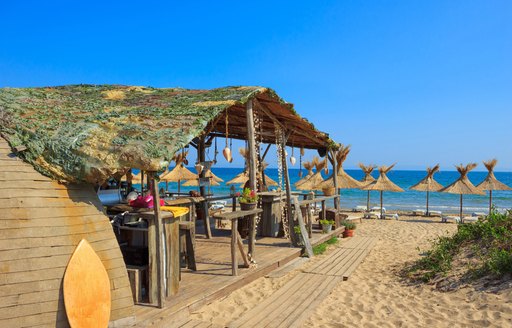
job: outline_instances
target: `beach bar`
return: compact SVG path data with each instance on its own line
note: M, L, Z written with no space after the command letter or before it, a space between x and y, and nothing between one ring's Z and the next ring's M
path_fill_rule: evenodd
M300 254L300 248L289 247L304 244L307 254L311 256L311 244L325 240L325 236L308 238L300 237L310 235L299 207L308 207L313 201L300 201L292 195L285 152L286 146L317 150L321 157L327 156L337 173L336 155L337 144L296 113L292 105L284 101L271 89L259 87L229 87L210 90L164 89L110 85L74 85L48 88L0 88L0 181L4 187L0 194L0 259L3 269L0 273L0 327L12 324L68 326L62 291L62 282L69 259L81 239L88 240L108 272L112 294L110 326L121 326L153 322L152 318L170 315L179 310L201 305L245 283L272 269ZM217 199L206 194L206 184L200 184L200 197L190 198L189 203L205 216L199 228L201 236L191 235L195 241L196 270L182 270L180 262L180 231L185 223L171 212L160 210L157 172L163 172L178 151L191 146L198 150L198 165L209 168L212 163L206 160L206 149L212 145L215 138L246 140L248 145L248 172L250 189L262 191L263 161L271 144L276 145L285 187L278 198L284 199L283 229L287 239L264 237L259 247L256 242L257 223L262 210L258 209L243 213L234 204L232 213L215 217L232 220L232 234L216 236L211 232L208 202ZM148 223L144 231L148 248L149 266L146 272L148 281L148 304L134 306L134 283L109 220L96 194L96 188L112 177L119 179L133 168L143 172L154 200L154 207L134 214ZM237 218L248 217L250 224L246 251L236 229ZM237 260L240 255L245 269L239 278ZM338 195L322 198L322 203L331 198L338 209ZM207 168L199 172L199 182L204 181ZM191 212L189 216L195 231L195 219ZM221 258L218 262L207 264L208 259ZM337 191L337 179L335 174L332 182ZM264 144L268 145L264 154L259 153ZM297 225L301 234L294 233ZM176 201L167 205L180 205Z

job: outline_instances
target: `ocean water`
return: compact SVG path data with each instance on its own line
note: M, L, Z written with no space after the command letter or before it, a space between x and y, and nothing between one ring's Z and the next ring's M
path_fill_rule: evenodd
M393 170L387 175L391 180L406 191L398 193L392 192L384 192L383 199L386 210L413 210L419 208L425 209L426 193L407 189L425 177L426 171ZM448 213L458 213L460 204L459 195L430 192L429 209L438 210ZM341 192L341 206L345 208L351 208L358 205L366 206L367 191L344 189ZM489 196L469 195L464 195L464 209L465 213L478 212L486 212L488 208ZM493 203L500 209L512 209L512 191L493 191ZM218 168L212 167L213 173L227 182L241 172L242 168ZM440 183L445 186L451 183L459 177L458 171L441 171L435 175L435 179ZM228 195L231 187L221 182L221 186L211 186L210 191L216 195ZM497 179L512 187L512 172L495 172ZM469 178L473 184L478 185L485 177L488 172L469 172ZM370 194L370 206L380 206L379 192L373 190ZM294 190L293 184L300 179L298 169L289 169L290 179ZM346 170L346 172L359 181L364 175L361 170ZM278 170L270 168L264 172L273 180L278 181ZM168 191L177 191L177 183L169 183ZM198 187L182 187L180 191L185 192L192 190L198 190ZM165 183L161 183L160 187L165 189ZM378 177L378 172L374 172L374 177ZM307 170L301 170L305 175ZM328 176L324 174L324 179ZM236 190L240 190L238 185ZM193 168L189 169L194 172Z

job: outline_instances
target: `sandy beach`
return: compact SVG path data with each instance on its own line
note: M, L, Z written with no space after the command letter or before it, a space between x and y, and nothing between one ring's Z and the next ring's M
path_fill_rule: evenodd
M357 234L361 236L371 236L378 237L378 242L365 260L348 280L338 284L331 294L326 298L305 323L304 327L512 327L512 288L505 288L498 292L477 290L478 287L466 286L450 292L441 292L429 284L415 285L403 280L399 274L405 263L420 257L421 252L429 248L430 241L437 236L452 233L457 229L457 225L439 223L439 218L428 219L424 218L401 216L400 221L384 220L365 220L358 225ZM315 257L300 268L280 278L261 278L234 292L224 299L216 301L192 314L193 318L221 325L226 325L270 295L292 278L301 270L328 255L329 250L325 254ZM330 249L341 246L346 240L341 241Z

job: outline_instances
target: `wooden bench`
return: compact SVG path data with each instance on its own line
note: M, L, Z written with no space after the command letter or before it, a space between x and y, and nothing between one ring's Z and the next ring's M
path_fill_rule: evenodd
M213 217L217 220L231 220L231 251L232 273L233 277L238 275L238 260L236 252L237 245L240 252L246 268L250 266L250 262L248 254L245 252L243 242L240 235L238 231L238 219L244 217L248 217L248 219L252 221L251 224L254 224L254 219L256 215L262 212L262 209L255 209L251 210L241 211L236 211L225 213L218 213Z

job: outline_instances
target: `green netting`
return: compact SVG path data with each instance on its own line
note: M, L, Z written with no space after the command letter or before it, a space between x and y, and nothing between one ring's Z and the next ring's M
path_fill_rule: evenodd
M21 155L41 173L57 179L94 182L101 181L112 174L123 171L130 167L153 171L157 171L168 164L174 153L202 132L206 125L224 109L238 103L246 102L249 97L260 92L273 92L267 89L258 87L230 87L208 90L163 89L104 85L74 85L69 86L46 88L8 88L0 89L0 130L12 147L23 145L28 148Z

